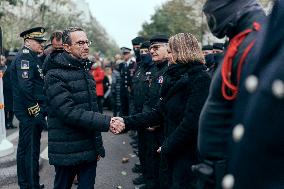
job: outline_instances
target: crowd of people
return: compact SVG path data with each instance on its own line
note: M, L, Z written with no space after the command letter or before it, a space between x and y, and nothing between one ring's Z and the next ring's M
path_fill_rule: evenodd
M14 114L20 122L19 129L19 142L17 150L17 163L18 183L21 188L44 188L39 183L39 157L41 133L44 128L48 131L49 163L55 167L54 189L70 188L77 175L78 188L94 188L97 163L105 154L101 133L110 131L114 134L127 133L134 140L130 143L140 159L132 170L140 176L133 180L133 184L145 189L220 189L270 188L277 189L284 188L282 168L283 142L281 125L283 120L283 104L284 90L282 60L282 49L283 27L281 23L283 17L284 5L283 1L277 0L270 16L266 16L263 9L256 0L207 0L203 8L212 34L219 38L228 37L226 44L218 43L201 47L195 36L189 33L180 33L169 36L162 34L155 35L148 39L137 35L132 41L132 48L121 46L121 53L114 56L114 61L103 60L99 53L90 56L89 49L91 44L84 30L78 27L71 27L53 32L49 40L45 39L45 27L30 28L19 35L24 39L24 46L17 52L8 52L6 58L2 55L0 68L3 72L6 126L7 130L15 127L12 122ZM103 114L105 105L112 110L113 116Z

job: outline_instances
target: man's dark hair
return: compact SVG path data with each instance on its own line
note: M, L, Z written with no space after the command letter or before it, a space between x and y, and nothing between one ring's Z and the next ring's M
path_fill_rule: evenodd
M54 39L56 39L56 41L60 41L62 38L62 31L58 30L56 31L55 31L51 34L50 39L51 43L53 40Z
M62 36L62 43L65 44L71 45L72 43L71 39L71 35L69 35L73 32L78 31L84 31L82 28L78 27L70 27L65 29L64 30Z

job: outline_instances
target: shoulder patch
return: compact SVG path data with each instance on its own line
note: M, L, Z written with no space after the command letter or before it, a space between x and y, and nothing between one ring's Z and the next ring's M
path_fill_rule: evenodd
M26 54L30 53L29 52L29 50L27 49L23 49L23 53Z
M24 79L28 79L29 78L29 74L28 71L23 71L22 74L22 78Z
M29 61L25 60L21 60L21 68L22 70L26 70L29 69Z

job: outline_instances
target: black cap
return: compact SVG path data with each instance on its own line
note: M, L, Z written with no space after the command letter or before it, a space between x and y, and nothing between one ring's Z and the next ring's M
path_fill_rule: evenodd
M224 44L222 43L213 43L213 49L222 50L223 50Z
M20 34L20 38L21 37L25 39L33 39L39 41L47 41L47 39L45 39L45 28L41 27L34 27L36 28L32 28L24 31Z
M168 36L164 35L155 35L157 36L153 36L150 40L150 43L151 45L157 43L168 43L169 39Z
M144 41L141 45L140 49L149 49L150 45L150 41Z
M202 50L213 50L213 46L211 45L204 45L202 48Z
M141 45L145 40L146 39L140 36L137 36L139 37L134 37L136 38L132 39L132 45Z
M123 52L121 53L130 53L131 51L131 49L126 47L122 47L119 49Z

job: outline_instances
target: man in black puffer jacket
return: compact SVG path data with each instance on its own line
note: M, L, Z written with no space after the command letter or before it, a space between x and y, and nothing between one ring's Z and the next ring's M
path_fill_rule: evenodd
M50 164L55 166L56 174L54 184L54 188L71 188L73 179L77 174L79 183L79 188L94 188L96 173L97 159L99 154L97 145L101 142L100 133L109 131L110 117L99 113L97 103L95 83L88 70L88 63L87 59L89 52L89 47L90 43L87 38L86 33L80 28L75 27L65 29L62 38L65 51L52 53L46 61L44 66L45 80L45 92L47 97L48 111L48 134L49 160Z

